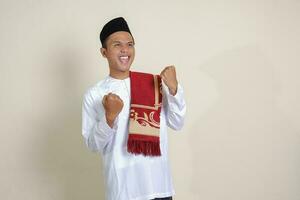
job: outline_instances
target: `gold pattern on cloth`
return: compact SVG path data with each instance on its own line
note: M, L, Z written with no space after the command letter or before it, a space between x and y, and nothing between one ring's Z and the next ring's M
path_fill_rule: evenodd
M154 106L149 106L137 104L131 104L130 116L130 120L129 127L130 133L137 133L141 135L155 136L159 136L160 132L160 123L154 120L154 116L155 112L153 110L157 110L161 107L161 103L159 103L159 95L161 92L161 85L159 85L158 79L156 75L152 75L154 76L155 99L155 103ZM133 109L135 108L139 108L148 109L153 111L146 113L148 112L143 112L143 116L139 116L137 112Z

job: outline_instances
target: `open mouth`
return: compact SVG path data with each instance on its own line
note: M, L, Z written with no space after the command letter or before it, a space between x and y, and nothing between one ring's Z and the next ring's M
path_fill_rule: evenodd
M120 56L119 59L122 64L127 64L129 62L130 56Z

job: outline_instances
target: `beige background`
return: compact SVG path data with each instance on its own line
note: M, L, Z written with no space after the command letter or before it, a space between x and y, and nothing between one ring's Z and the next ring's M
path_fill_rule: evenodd
M170 131L170 157L176 192L175 200L300 200L300 124L299 66L300 38L300 1L293 0L269 1L199 1L155 1L135 0L117 1L57 0L53 1L29 0L22 1L12 0L0 0L0 83L1 93L0 104L1 134L0 157L0 199L45 200L100 200L104 198L102 168L100 156L89 152L85 146L81 134L81 102L84 91L108 73L106 61L100 56L98 35L102 26L107 20L121 15L127 19L136 40L136 59L131 69L159 73L165 65L174 64L177 68L179 79L184 88L188 109L185 126L179 134Z

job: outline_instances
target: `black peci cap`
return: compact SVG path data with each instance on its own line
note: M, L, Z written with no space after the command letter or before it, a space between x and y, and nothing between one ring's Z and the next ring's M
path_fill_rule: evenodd
M113 19L109 21L109 22L104 25L100 33L100 39L102 46L103 47L105 40L112 34L119 31L123 31L127 32L131 34L130 30L127 23L123 17L120 17Z

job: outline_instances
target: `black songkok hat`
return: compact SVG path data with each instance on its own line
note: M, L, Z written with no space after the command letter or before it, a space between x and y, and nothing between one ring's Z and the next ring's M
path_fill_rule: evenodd
M102 46L103 47L105 40L112 34L119 31L123 31L127 32L131 34L130 30L127 23L123 17L120 17L113 19L106 23L100 33L100 39Z

